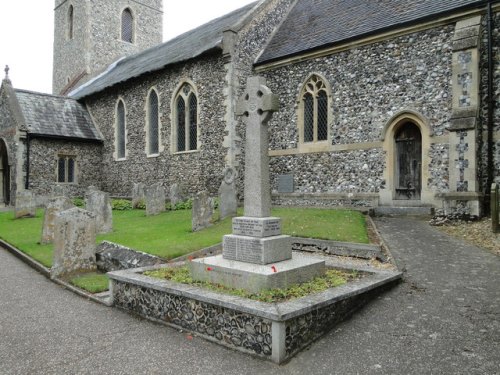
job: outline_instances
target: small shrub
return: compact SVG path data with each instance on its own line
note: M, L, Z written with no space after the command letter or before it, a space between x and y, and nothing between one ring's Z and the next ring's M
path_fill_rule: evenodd
M173 210L187 210L192 209L193 200L191 199L190 199L185 200L185 201L177 203L172 209Z
M83 208L85 207L85 202L83 198L76 197L78 198L73 198L73 203L76 207Z
M143 199L142 199L137 202L135 207L136 209L145 210L146 208L145 200Z
M112 208L113 210L126 211L131 210L133 209L131 201L124 199L113 199L112 202Z

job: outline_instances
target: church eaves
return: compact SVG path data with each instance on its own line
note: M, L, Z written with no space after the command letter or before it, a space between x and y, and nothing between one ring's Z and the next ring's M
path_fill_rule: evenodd
M169 65L183 62L200 56L212 50L222 50L222 44L223 32L239 22L243 18L256 7L256 1L192 30L164 43L146 50L138 54L123 58L111 65L105 72L69 94L73 98L79 100L102 91L119 83L124 82L147 73L157 71Z
M256 66L318 50L359 39L373 34L403 27L419 22L424 22L457 12L476 8L485 7L485 0L337 0L298 0L283 23L274 35L256 62ZM492 0L496 3L500 0Z

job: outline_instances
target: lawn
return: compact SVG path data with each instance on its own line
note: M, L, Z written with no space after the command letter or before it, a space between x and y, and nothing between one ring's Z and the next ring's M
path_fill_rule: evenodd
M129 211L113 211L113 233L98 236L97 243L106 240L168 259L174 258L221 242L223 234L231 233L231 219L226 219L200 232L191 232L191 210L168 211L157 216L146 217L144 210L131 210ZM355 211L293 208L277 208L272 211L273 216L281 217L283 221L283 234L302 237L310 237L340 241L364 243L368 243L365 219L361 213ZM0 237L48 267L52 266L52 245L42 245L38 243L41 236L43 216L43 210L38 210L35 218L13 220L13 212L0 212Z

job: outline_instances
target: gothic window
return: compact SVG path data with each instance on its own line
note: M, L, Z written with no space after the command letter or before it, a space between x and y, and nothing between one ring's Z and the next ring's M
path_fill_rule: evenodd
M57 179L57 183L75 183L76 181L75 177L76 167L76 159L74 156L64 155L58 155Z
M156 155L160 152L159 148L160 140L159 132L160 128L159 115L159 101L158 96L155 90L151 90L151 91L148 97L147 110L147 155Z
M310 143L326 141L328 140L329 106L328 89L323 79L316 75L312 75L304 85L301 94L299 108L300 141L302 143Z
M68 17L68 38L69 40L73 39L74 33L74 10L73 5L71 5L69 6Z
M116 159L124 159L126 156L126 114L124 102L121 100L119 100L116 111L116 144L115 142L116 150Z
M121 40L129 43L133 43L134 35L134 20L133 15L130 9L128 8L127 8L123 10L121 20Z
M197 150L198 146L198 100L193 87L187 83L182 86L177 95L175 101L175 129L174 146L176 152L192 151Z

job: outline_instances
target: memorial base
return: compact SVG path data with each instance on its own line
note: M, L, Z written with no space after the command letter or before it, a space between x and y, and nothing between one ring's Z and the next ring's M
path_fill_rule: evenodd
M232 234L223 236L223 257L228 260L232 260L263 265L291 259L292 256L291 237L286 235L282 235L264 238L260 238L236 235Z
M293 257L291 259L273 264L263 265L249 264L249 263L225 259L220 255L218 256L192 260L189 264L191 275L194 280L208 282L223 285L227 287L238 289L243 289L252 293L256 293L263 290L276 289L283 289L295 284L303 283L323 274L325 269L325 261L310 257Z

